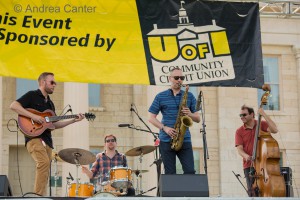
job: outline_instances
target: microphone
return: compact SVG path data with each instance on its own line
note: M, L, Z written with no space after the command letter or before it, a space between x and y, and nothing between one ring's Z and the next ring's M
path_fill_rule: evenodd
M132 102L130 110L131 112L134 111L134 107L133 109L134 104Z
M70 110L71 114L73 114L72 109L70 104L69 107L69 108L67 112L69 112Z
M133 124L119 124L118 127L129 127Z
M70 178L73 182L74 179L70 173L69 171L69 173Z
M200 109L200 108L202 101L202 91L200 91L198 97L196 106L196 110L199 111Z

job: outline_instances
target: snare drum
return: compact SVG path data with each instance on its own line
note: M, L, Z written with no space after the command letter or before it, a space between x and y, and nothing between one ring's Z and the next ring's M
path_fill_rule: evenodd
M110 174L110 178L111 186L118 189L125 189L131 186L132 186L132 171L130 168L126 167L112 167L109 173Z
M78 197L89 197L93 196L94 191L94 187L93 185L89 183L84 183L86 184L78 184ZM71 183L68 189L68 196L71 197L76 197L76 183Z

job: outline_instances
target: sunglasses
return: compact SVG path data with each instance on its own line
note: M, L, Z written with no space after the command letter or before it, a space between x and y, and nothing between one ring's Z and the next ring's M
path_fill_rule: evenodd
M54 81L50 81L50 84L52 85L56 85L58 84ZM46 83L46 80L45 81Z
M240 117L245 117L249 114L243 113L245 114L239 114Z
M172 77L176 80L180 80L178 79L184 80L185 78L185 76L174 76Z
M110 139L106 140L106 143L113 142L115 142L115 139Z

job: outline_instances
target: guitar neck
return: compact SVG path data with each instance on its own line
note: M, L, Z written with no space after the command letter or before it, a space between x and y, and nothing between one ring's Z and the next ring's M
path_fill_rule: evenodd
M75 118L78 116L76 115L66 115L64 116L53 116L49 117L49 121L51 122L60 121L58 120L68 119Z

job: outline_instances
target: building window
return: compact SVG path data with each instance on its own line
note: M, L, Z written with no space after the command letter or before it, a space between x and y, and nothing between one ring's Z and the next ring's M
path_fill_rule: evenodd
M88 84L88 88L89 100L89 106L92 107L100 107L101 103L100 98L100 93L101 89L100 84Z
M94 146L92 147L90 147L90 152L94 154L96 157L96 155L104 150L104 147L102 147L96 146L98 147ZM90 163L89 166L91 168L93 163Z
M189 89L189 93L190 92L193 94L197 101L198 101L198 97L200 92L200 87L190 87ZM196 105L196 109L200 109L198 108L197 107L197 103ZM200 108L200 105L199 106Z
M37 80L33 80L17 78L16 81L16 96L17 100L19 98L26 93L31 90L35 90L38 89L38 84Z
M278 58L276 57L267 57L263 58L263 67L265 84L269 84L271 88L271 94L268 99L267 105L263 106L265 110L280 110L280 103L279 94L280 96L279 89L279 67ZM258 89L258 104L260 105L262 95L266 92L261 89Z
M194 165L196 173L197 174L201 173L200 172L200 151L199 149L195 149L194 151L193 149L194 161ZM183 174L183 171L182 166L177 156L176 157L176 174Z
M189 92L191 92L194 96L197 100L198 94L198 87L189 87Z

